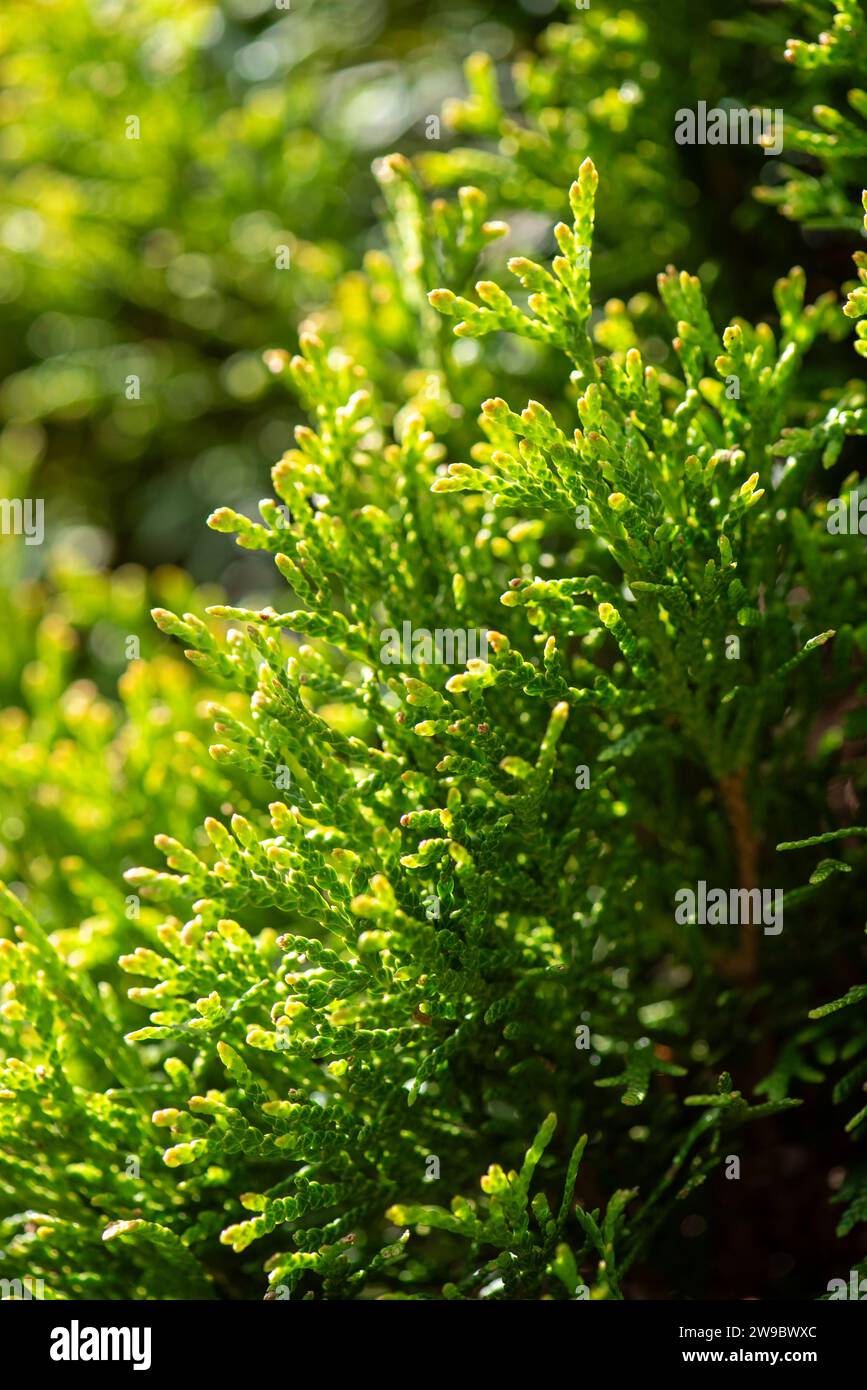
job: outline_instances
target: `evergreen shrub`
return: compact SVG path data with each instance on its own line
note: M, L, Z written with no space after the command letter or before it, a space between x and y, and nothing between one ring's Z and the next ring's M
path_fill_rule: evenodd
M431 201L417 165L399 153L376 162L388 241L301 330L298 354L272 342L263 361L310 418L275 467L257 519L220 506L209 525L275 565L274 603L214 602L173 573L153 581L162 646L120 677L121 709L93 672L62 693L74 632L86 637L98 666L106 631L137 633L148 580L106 581L71 582L19 636L29 662L5 722L11 749L0 786L12 844L3 892L0 1266L5 1277L43 1278L46 1298L605 1299L779 1294L772 1272L748 1256L760 1206L782 1192L796 1252L782 1292L821 1297L831 1278L864 1265L867 1032L863 925L853 903L864 873L865 612L858 459L867 416L850 321L867 322L867 256L841 295L811 293L799 267L779 276L769 302L726 324L690 269L663 268L657 291L596 305L593 288L594 217L606 176L585 156L557 195L562 147L528 201L552 214L552 255L495 255L522 184L513 167L541 142L515 133L484 187L462 183L466 151L423 172L449 191ZM504 133L483 59L458 122L480 137ZM829 1233L828 1198L840 1206L837 1245L795 1230L804 1209ZM718 1271L730 1229L741 1243L735 1276ZM570 140L569 113L539 123ZM521 362L544 388L528 402Z

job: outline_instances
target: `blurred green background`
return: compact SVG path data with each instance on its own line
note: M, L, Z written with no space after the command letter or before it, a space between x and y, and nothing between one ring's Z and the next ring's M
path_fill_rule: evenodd
M328 300L339 272L360 259L374 219L373 155L424 141L424 118L462 88L461 61L480 46L503 59L544 23L551 4L485 4L468 0L425 6L393 0L276 0L7 0L0 30L0 160L0 298L5 325L0 354L0 492L47 498L50 546L62 536L96 562L183 562L200 576L213 574L229 547L206 530L203 519L216 504L248 505L266 490L267 469L291 442L291 425L301 418L281 390L272 390L260 357L265 347L293 343L297 321ZM34 547L22 558L36 566L46 558Z

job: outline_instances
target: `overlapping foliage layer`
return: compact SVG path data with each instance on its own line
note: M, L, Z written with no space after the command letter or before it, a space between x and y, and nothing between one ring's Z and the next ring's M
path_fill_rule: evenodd
M283 599L246 609L185 590L177 574L157 580L155 619L197 670L165 648L121 677L125 716L90 683L62 693L77 629L97 658L142 630L143 580L67 581L65 599L15 637L31 662L19 689L14 662L4 676L15 700L1 785L9 841L3 912L17 936L0 942L3 1031L0 1274L44 1279L46 1297L618 1298L646 1285L675 1296L709 1285L708 1268L670 1265L670 1236L732 1155L748 1157L749 1122L798 1124L813 1091L833 1092L857 1144L867 1123L855 1096L867 1068L861 933L847 894L863 868L863 831L850 827L863 787L864 546L827 526L829 498L858 492L845 452L865 432L864 384L817 378L814 360L835 360L865 290L810 301L798 268L778 280L766 321L717 324L696 276L669 267L651 296L592 307L597 168L584 158L568 191L546 175L529 201L555 218L553 258L511 257L502 277L478 280L478 258L511 234L505 221L529 135L473 185L430 204L418 169L401 155L378 161L391 250L341 286L334 309L308 324L295 357L275 343L264 360L310 417L276 467L258 521L221 507L209 524L274 560ZM784 932L679 925L672 909L678 888L697 883L786 888ZM488 657L454 665L386 661L386 633L411 629L484 634ZM496 371L504 341L559 363L542 401L528 399L519 368ZM504 134L483 62L459 125ZM853 1163L840 1189L843 1237L864 1224L865 1181ZM552 130L551 169L568 161L569 115ZM151 826L165 864L137 868ZM812 1270L799 1275L799 1293L822 1293ZM648 353L666 321L671 351ZM713 1189L735 1211L737 1182ZM456 421L473 447L453 454ZM25 821L21 791L41 788Z

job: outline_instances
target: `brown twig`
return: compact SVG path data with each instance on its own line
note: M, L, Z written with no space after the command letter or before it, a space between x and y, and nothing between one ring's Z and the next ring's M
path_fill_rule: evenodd
M757 844L746 794L746 772L741 769L720 778L719 785L733 839L740 887L747 890L758 888ZM738 952L724 963L725 973L747 982L754 980L757 972L756 934L752 911L752 899L747 898L748 905L745 915L746 920L741 920Z

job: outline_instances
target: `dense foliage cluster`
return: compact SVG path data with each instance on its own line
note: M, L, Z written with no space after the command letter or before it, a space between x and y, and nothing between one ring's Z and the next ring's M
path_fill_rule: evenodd
M489 59L470 60L467 98L443 113L465 144L376 160L385 237L303 322L295 355L275 328L261 370L306 412L256 517L220 505L209 525L270 569L250 603L195 586L178 571L58 572L49 587L22 582L1 676L6 699L0 793L6 937L0 941L0 1277L43 1279L45 1298L613 1298L717 1292L700 1240L685 1253L677 1236L699 1218L741 1219L752 1164L785 1185L784 1154L827 1131L841 1250L792 1273L788 1291L814 1297L864 1255L867 1062L867 965L852 890L864 875L865 597L856 451L867 428L867 387L855 377L867 322L867 254L840 293L812 291L800 267L778 277L768 303L726 323L692 269L664 268L655 295L637 289L650 256L692 258L687 206L653 29L638 16L594 10L553 25L515 75L520 110L504 109ZM819 145L787 120L792 149L822 158L824 173L791 164L782 211L794 222L862 230L845 118L821 106ZM685 921L674 910L680 891L698 885L783 895L779 920ZM789 50L808 81L838 63L858 66L864 6L839 0L833 39L799 40ZM624 224L623 212L650 165L658 194ZM605 296L619 270L630 298L599 301L596 246ZM739 1296L767 1292L742 1271ZM748 21L727 42L756 42Z

